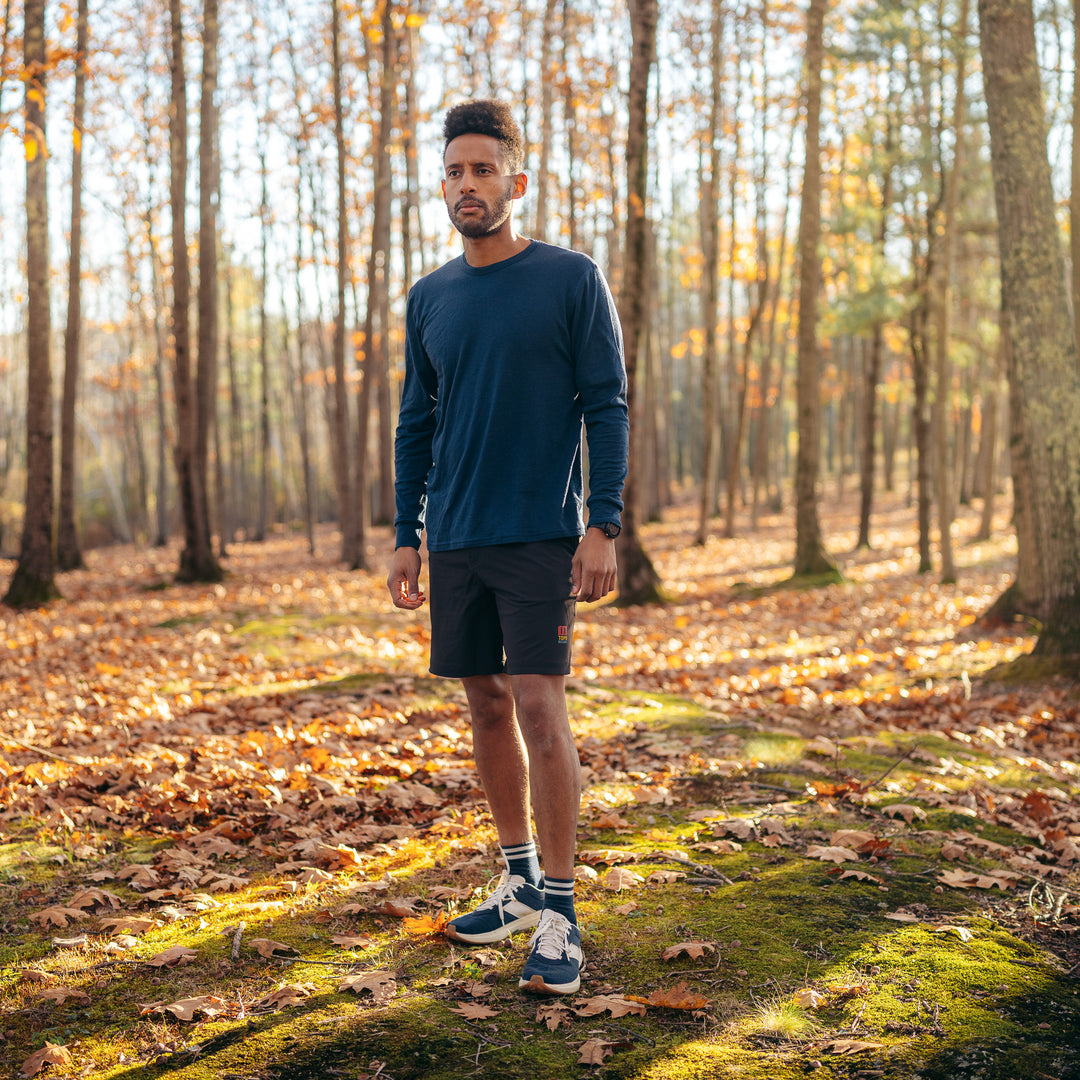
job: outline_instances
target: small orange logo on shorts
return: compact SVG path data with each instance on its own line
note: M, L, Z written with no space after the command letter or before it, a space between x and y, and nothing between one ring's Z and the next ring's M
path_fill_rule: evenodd
M567 643L569 639L568 626L564 625L558 626L558 641L561 645Z

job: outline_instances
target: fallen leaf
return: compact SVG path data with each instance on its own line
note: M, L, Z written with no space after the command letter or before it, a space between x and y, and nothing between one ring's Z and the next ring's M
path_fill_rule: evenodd
M738 819L727 819L713 824L713 833L723 835L733 835L742 840L752 840L755 835L755 826L750 820Z
M359 995L365 991L370 992L376 1004L387 1004L396 994L396 979L392 972L381 970L372 972L360 973L346 976L340 981L337 988L339 992L350 990Z
M78 908L71 908L60 905L55 905L33 913L29 916L32 921L39 923L43 928L53 926L60 928L66 927L71 919L82 919L86 917L86 912Z
M830 845L850 848L856 850L864 845L872 842L877 839L873 833L862 830L841 829L833 833L829 841Z
M76 999L81 1005L87 1005L91 1002L89 996L83 991L61 986L47 988L41 991L39 996L45 999L54 1001L58 1004L62 1004L70 999Z
M850 1039L835 1039L818 1045L819 1049L843 1055L851 1055L867 1050L883 1049L883 1044L869 1041Z
M1001 876L980 874L957 869L944 871L936 879L941 883L959 889L977 888L986 889L999 888L1003 891L1009 887L1011 882Z
M499 1015L499 1010L494 1010L486 1005L476 1002L462 1002L455 1006L451 1007L451 1010L466 1019L475 1020L487 1019L491 1017Z
M643 1004L635 999L631 999L617 995L601 994L589 998L574 1005L574 1012L580 1016L594 1016L609 1011L614 1019L628 1014L645 1015L646 1010Z
M606 889L617 892L643 883L641 875L622 867L614 867L601 877L600 884Z
M68 902L68 906L74 908L89 908L99 906L107 906L115 909L121 906L121 898L112 892L96 887L90 887L81 890L72 896Z
M660 956L662 960L669 961L684 954L693 959L698 959L707 954L715 951L715 943L702 941L689 941L670 946L664 949Z
M742 844L736 841L726 840L719 840L717 841L705 841L696 843L692 845L693 849L719 854L735 853L742 850Z
M375 913L384 914L399 918L416 915L412 900L401 898L396 899L386 899L377 906L371 909Z
M569 1007L561 1001L557 1001L539 1006L536 1016L536 1021L545 1024L550 1031L555 1031L562 1023L567 1022L571 1019Z
M825 999L825 995L813 988L805 987L795 992L792 998L793 1002L799 1007L813 1009L817 1008Z
M291 946L271 939L261 938L253 938L247 943L254 948L260 956L267 958L294 958L299 955L299 951Z
M951 841L947 841L942 845L941 852L942 857L948 860L953 861L965 857L967 853L967 849L962 845Z
M656 870L651 873L646 880L646 884L671 884L686 878L687 874L683 872L666 870Z
M26 982L44 984L50 984L57 981L57 977L49 973L40 971L36 969L21 969L19 972L19 981Z
M884 880L880 877L874 875L864 871L851 869L843 870L839 867L829 873L831 874L838 875L837 880L842 881L851 878L858 880L871 882L880 885L884 884Z
M823 861L830 861L838 864L847 861L859 862L858 853L848 847L809 845L805 853L807 857L819 859Z
M892 817L901 816L909 825L916 819L921 820L925 820L927 816L926 811L919 807L911 804L896 803L881 808L882 812Z
M365 948L369 946L373 943L374 939L367 934L355 935L332 935L331 942L343 948Z
M955 935L965 942L971 940L973 933L969 928L951 925L944 925L942 926L937 926L933 928L935 933L951 933Z
M911 913L900 911L885 913L884 918L893 921L905 923L917 923L921 921L919 917Z
M62 1045L46 1042L45 1046L30 1056L23 1062L20 1070L22 1075L27 1077L35 1075L47 1064L62 1065L67 1065L71 1063L71 1053Z
M140 935L161 924L155 919L131 916L103 919L101 923L102 927L115 937L124 934Z
M434 919L429 915L423 915L416 917L404 917L402 926L405 932L412 936L423 936L442 932L449 920L448 912L440 911Z
M262 1011L270 1010L277 1011L289 1007L301 1004L308 998L315 987L313 983L306 984L286 984L254 1003L252 1009Z
M597 1039L590 1039L579 1047L579 1053L578 1064L593 1065L600 1065L618 1049L631 1048L634 1042L626 1041L613 1041Z
M158 1007L152 1011L163 1013L168 1013L185 1022L194 1021L194 1014L200 1011L210 1018L220 1015L228 1010L228 1004L222 999L211 994L181 999Z
M680 982L672 988L662 991L658 990L649 995L645 1000L647 1004L655 1006L680 1010L695 1010L705 1008L709 1003L709 999L691 991L685 982Z
M611 866L638 861L639 857L636 852L620 849L590 849L579 852L578 861L591 865L605 864Z
M196 950L180 945L176 945L164 950L145 962L152 966L159 967L169 967L189 963L197 958L198 954Z

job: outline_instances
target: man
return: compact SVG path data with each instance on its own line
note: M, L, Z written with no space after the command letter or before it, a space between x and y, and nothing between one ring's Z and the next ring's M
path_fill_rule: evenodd
M480 906L448 923L448 936L470 944L490 943L535 926L519 987L541 993L572 994L579 988L583 958L574 905L574 861L580 797L580 766L567 715L565 695L576 601L596 601L613 590L628 439L625 371L619 325L608 286L591 258L518 235L512 217L514 203L526 193L521 133L507 104L483 99L456 106L445 117L442 191L451 222L463 238L463 254L422 279L410 291L406 319L406 371L396 439L396 547L387 583L395 606L414 611L426 601L419 585L421 533L427 533L432 634L430 670L436 675L461 679L469 702L477 768L494 818L505 866L499 886ZM590 461L589 528L583 528L581 432L584 421ZM544 863L542 878L532 831L533 817Z

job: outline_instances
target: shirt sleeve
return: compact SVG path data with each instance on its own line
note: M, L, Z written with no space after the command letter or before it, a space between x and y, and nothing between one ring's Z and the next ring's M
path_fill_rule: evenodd
M435 412L438 395L437 377L423 346L417 323L417 300L414 292L407 303L406 320L405 373L395 440L395 456L396 546L419 547L425 518L427 482L433 462L433 442L436 424Z
M594 264L583 285L572 323L576 383L581 402L589 454L589 494L587 502L590 521L621 524L622 496L628 464L629 422L627 403L627 382L621 329L613 299L602 273Z

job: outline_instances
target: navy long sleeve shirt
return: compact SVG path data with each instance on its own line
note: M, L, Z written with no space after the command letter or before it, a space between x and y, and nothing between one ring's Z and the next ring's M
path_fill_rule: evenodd
M410 291L407 308L405 377L395 444L397 545L418 547L425 528L429 550L436 551L582 535L584 529L581 436L583 423L589 451L589 519L619 524L628 453L627 389L621 333L611 294L597 264L583 254L535 241L506 261L473 268L460 256L417 282Z

